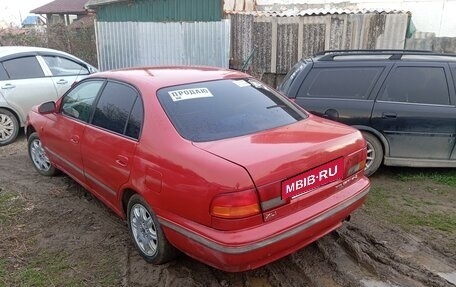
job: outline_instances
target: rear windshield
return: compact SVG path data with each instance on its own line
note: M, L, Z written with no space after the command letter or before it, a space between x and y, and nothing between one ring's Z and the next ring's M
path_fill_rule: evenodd
M298 74L303 70L307 63L301 60L293 66L289 72L287 74L280 85L279 84L278 90L279 90L284 93L287 94L288 91L291 85Z
M284 97L278 94L268 87L253 79L238 79L236 80L222 80L203 82L163 88L158 91L158 99L173 124L182 137L195 142L204 142L240 136L294 123L307 117L305 113L298 109Z

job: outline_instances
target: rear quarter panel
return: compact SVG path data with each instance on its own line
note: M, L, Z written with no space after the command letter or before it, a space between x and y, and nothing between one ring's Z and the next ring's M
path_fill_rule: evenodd
M223 192L232 192L252 188L253 183L248 174L242 167L225 160L194 147L190 141L184 139L177 133L158 102L154 90L144 96L145 116L143 131L135 155L131 176L131 186L142 195L159 215L163 213L173 216L175 221L179 221L179 218L186 218L205 225L210 225L211 221L209 210L211 201L214 195Z

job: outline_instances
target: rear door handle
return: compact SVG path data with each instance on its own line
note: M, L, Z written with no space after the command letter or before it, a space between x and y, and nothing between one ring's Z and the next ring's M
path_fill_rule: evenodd
M11 89L15 88L15 85L13 85L8 83L6 84L5 85L0 88L2 89Z
M393 112L383 112L382 114L382 118L387 119L392 119L397 118L397 114Z
M126 167L128 164L128 157L120 155L117 155L116 162L119 166Z
M57 83L57 84L62 85L66 84L69 82L63 79L60 79Z

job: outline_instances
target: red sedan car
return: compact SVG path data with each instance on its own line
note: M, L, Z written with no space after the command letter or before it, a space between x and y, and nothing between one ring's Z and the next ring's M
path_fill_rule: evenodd
M349 215L363 203L369 190L369 181L363 174L366 158L366 144L359 131L344 125L309 114L272 89L248 75L235 71L204 67L165 67L129 69L95 74L77 84L55 103L46 102L29 113L26 129L30 157L37 171L43 175L50 176L60 169L97 197L121 217L126 218L134 244L146 261L157 264L171 260L180 251L207 264L226 271L241 271L256 268L285 256L316 240L340 226Z

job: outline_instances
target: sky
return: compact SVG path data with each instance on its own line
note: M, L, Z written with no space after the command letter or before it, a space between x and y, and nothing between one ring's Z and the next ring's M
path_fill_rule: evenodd
M8 24L12 23L14 25L19 26L22 20L26 18L29 15L31 15L29 11L39 7L43 5L53 1L54 0L0 0L0 22L5 22Z

